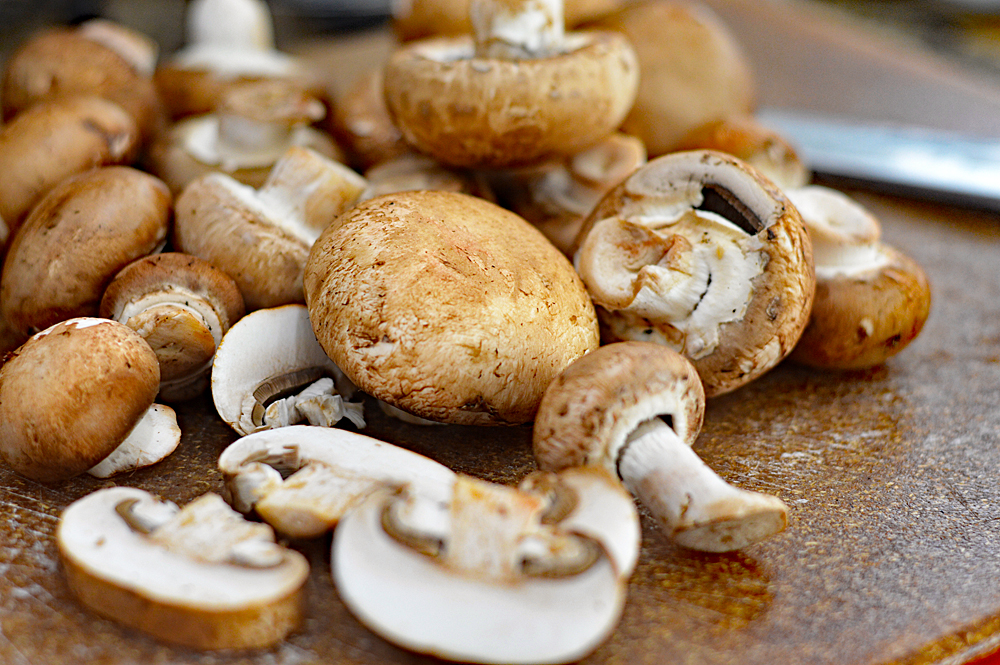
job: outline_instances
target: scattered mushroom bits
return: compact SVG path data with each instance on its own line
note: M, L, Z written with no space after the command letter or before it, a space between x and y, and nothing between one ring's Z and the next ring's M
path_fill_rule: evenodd
M864 207L843 193L821 186L813 185L786 192L806 222L815 252L817 287L810 321L791 357L795 361L818 368L835 369L858 369L878 365L902 350L919 335L929 314L931 302L930 284L922 268L916 261L880 240L881 231L879 223Z
M307 309L300 304L254 311L243 317L224 336L216 352L211 372L211 387L214 404L220 417L238 433L245 435L264 429L283 427L305 421L317 426L332 426L345 417L360 429L365 426L362 404L344 401L352 396L353 386L325 353L313 334Z
M387 108L406 140L419 150L450 166L490 168L521 166L586 149L616 129L633 103L639 76L635 54L625 37L613 32L564 33L561 0L517 0L473 0L470 9L475 36L445 37L412 42L398 49L385 65L384 82Z
M599 344L594 307L568 260L524 219L492 203L466 194L438 191L409 192L381 196L357 205L340 216L318 239L308 259L304 283L309 314L317 339L336 364L362 391L422 418L457 424L518 424L531 421L546 385L570 362Z
M575 517L573 505L560 512L548 493L536 492L537 486L517 489L459 475L446 502L409 487L377 491L344 515L333 536L332 572L338 592L352 613L373 631L407 649L452 660L481 663L564 663L584 657L606 639L617 624L624 603L626 582L638 551L638 518L633 503L610 475L594 482L567 483L564 490L588 509ZM614 534L624 539L618 548L600 538Z
M547 389L534 424L533 448L540 469L555 471L583 465L599 466L620 477L628 489L648 508L670 538L683 546L701 551L720 552L739 549L782 531L787 523L787 507L779 498L730 486L703 463L691 447L700 430L704 413L704 392L696 370L688 360L661 345L645 342L624 342L604 346L573 363Z
M60 517L55 537L68 585L80 602L97 613L167 642L200 649L239 649L268 647L280 641L299 625L305 613L304 587L310 567L303 555L278 545L269 526L244 520L217 495L205 495L180 509L139 489L116 487L97 491L71 504Z
M430 459L394 445L344 430L298 425L257 432L241 438L229 445L219 458L219 468L225 479L229 503L242 513L254 511L281 534L294 538L313 538L331 530L346 512L369 494L388 485L414 485L428 495L446 498L455 477L451 470Z
M808 319L816 284L809 238L797 211L776 187L743 162L731 156L710 151L691 151L662 156L643 166L606 196L583 224L573 261L598 309L604 341L643 340L663 343L693 360L709 397L732 391L766 372L792 351Z

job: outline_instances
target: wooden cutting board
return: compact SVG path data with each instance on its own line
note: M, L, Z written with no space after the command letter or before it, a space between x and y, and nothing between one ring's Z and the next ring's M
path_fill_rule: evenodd
M743 487L775 493L791 506L791 525L779 536L735 554L710 555L681 551L666 541L649 519L644 518L644 544L622 620L612 638L584 662L590 663L811 664L963 663L1000 646L1000 423L1000 220L991 215L858 194L883 220L887 240L916 258L928 272L934 292L933 310L921 338L885 366L865 372L821 373L784 364L753 385L710 402L697 450L722 476ZM53 487L40 486L0 468L0 662L15 665L86 663L116 665L131 663L234 665L418 663L431 661L397 649L369 632L341 605L329 576L329 539L294 544L311 560L308 619L298 633L267 651L204 654L163 645L88 613L70 596L60 570L52 535L61 509L90 491L113 483L141 487L181 503L222 486L214 459L236 436L219 420L207 398L179 408L184 438L179 452L159 465L109 482L85 477ZM512 484L532 470L529 428L422 428L393 421L369 407L369 434L429 455L457 470ZM342 68L368 63L392 41L383 32L337 44L309 44L304 51L330 63L346 44L351 55L336 60Z

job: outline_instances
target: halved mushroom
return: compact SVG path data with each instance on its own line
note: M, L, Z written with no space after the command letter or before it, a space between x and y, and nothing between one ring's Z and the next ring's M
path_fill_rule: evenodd
M539 468L554 471L583 465L600 467L621 477L626 487L647 507L670 538L687 548L715 552L739 549L785 529L788 509L779 498L730 486L703 463L691 447L700 430L704 413L704 393L697 372L689 360L660 345L644 342L624 342L603 346L570 365L547 389L534 424L533 445Z
M582 658L603 642L615 627L624 604L625 584L638 550L638 521L634 506L610 475L593 483L568 481L563 491L576 495L577 505L561 511L550 492L540 492L532 485L520 490L459 475L446 502L411 488L377 491L344 515L333 536L332 572L338 592L350 610L375 633L408 649L452 660L481 663L562 663ZM628 542L614 549L602 538L616 532ZM609 501L616 507L606 512L590 510ZM600 522L624 518L627 528Z
M352 396L353 386L323 350L313 333L307 309L301 305L289 305L254 312L245 316L228 331L219 345L212 365L211 384L213 401L220 417L243 436L264 429L289 426L304 420L316 426L332 426L345 417L360 429L365 426L362 404L344 401Z
M446 497L455 477L451 470L430 459L394 445L348 431L301 425L257 432L241 438L229 445L219 458L219 467L225 479L229 502L242 513L254 511L280 533L295 538L316 537L332 529L347 511L369 494L386 486L412 485L431 496Z
M99 463L87 470L90 475L100 478L106 478L155 464L173 453L180 443L182 433L178 425L175 411L167 405L153 404L139 420L120 445Z
M812 255L808 236L796 209L774 185L736 157L710 151L689 151L663 156L644 165L600 202L585 223L578 240L573 262L597 306L605 341L639 340L656 341L682 353L695 363L709 397L732 391L766 372L792 351L808 319L815 288Z
M787 191L788 196L802 215L814 246L816 269L816 295L809 323L791 356L795 361L814 367L832 369L858 369L878 365L902 350L919 335L929 314L931 302L931 290L926 274L916 261L880 240L881 232L878 220L860 204L843 193L824 187L815 185Z
M134 488L116 487L97 491L71 504L60 517L55 536L68 585L80 602L93 611L167 642L200 649L239 649L268 647L283 639L300 624L305 612L304 587L310 568L302 554L278 545L269 526L246 521L217 495L207 494L182 508Z
M475 37L444 37L411 42L396 51L385 66L384 85L388 110L407 141L419 150L450 166L489 168L524 166L586 149L616 129L633 103L640 76L634 52L625 37L614 32L564 33L562 0L473 0L470 9Z

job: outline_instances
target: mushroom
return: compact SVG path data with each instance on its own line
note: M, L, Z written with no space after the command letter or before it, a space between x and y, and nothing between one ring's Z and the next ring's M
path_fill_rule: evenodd
M292 147L274 165L266 182L258 189L247 186L222 173L209 173L193 181L182 191L175 204L174 244L180 251L200 257L232 276L239 286L248 310L303 302L302 274L311 246L325 226L354 202L366 185L364 178L345 166L306 148Z
M9 356L0 369L0 458L17 473L42 483L54 483L82 473L110 455L119 447L154 402L159 382L159 367L154 353L141 337L130 328L112 320L93 318L75 318L57 324L34 335Z
M411 151L392 119L386 107L383 89L383 71L381 66L357 77L343 95L336 100L331 116L332 131L338 142L346 148L352 165L363 171L389 159Z
M98 315L101 297L114 276L131 261L159 250L166 241L171 213L171 197L163 182L148 174L126 166L110 166L91 170L63 180L36 205L10 243L0 279L0 308L5 319L25 337L56 322L73 317Z
M293 538L311 538L321 535L334 527L346 511L369 494L386 486L412 485L429 495L446 498L456 475L446 467L423 456L373 438L343 430L301 425L262 431L242 437L228 446L219 458L219 467L225 479L229 503L242 513L254 511L280 533Z
M385 104L408 143L448 166L486 168L523 166L586 149L616 129L631 107L638 84L639 73L634 53L625 37L613 32L564 33L561 0L473 0L470 10L475 36L445 37L412 42L399 48L384 66Z
M568 260L525 220L493 203L465 194L440 191L414 191L385 195L359 204L339 217L318 239L309 256L304 281L308 312L318 341L332 359L362 391L425 419L458 424L518 424L531 421L545 387L567 364L598 345L597 319L591 302Z
M99 463L87 470L88 474L98 478L106 478L155 464L173 453L180 443L182 433L177 421L176 412L168 406L154 403L143 415L120 445Z
M638 552L638 520L633 503L612 477L566 480L562 493L572 495L571 506L557 511L549 492L539 493L532 487L517 489L459 475L446 502L409 487L376 491L344 515L333 536L332 572L338 592L352 614L375 632L403 648L451 660L480 663L563 663L583 658L605 640L617 624L624 602L626 581ZM625 541L617 545L602 538L618 535Z
M135 329L155 351L160 365L160 381L159 398L167 401L181 401L199 396L209 385L209 374L216 349L227 331L244 313L244 304L236 283L226 274L202 259L181 253L167 252L141 258L129 264L116 275L103 294L99 311L100 316L117 320Z
M461 192L492 201L494 197L490 185L481 173L468 170L447 168L428 156L417 153L407 152L382 162L368 170L364 175L368 185L358 198L360 202L383 195L402 191L429 190Z
M211 386L213 401L220 417L237 432L244 435L264 429L289 426L304 420L316 426L332 426L345 417L360 429L365 426L361 404L345 402L352 396L354 387L323 351L313 333L306 308L300 304L254 311L243 317L226 333L217 349L212 367Z
M597 307L604 341L643 340L661 342L691 359L697 368L709 397L729 392L763 374L791 352L808 319L815 287L810 241L798 213L775 186L735 157L711 151L688 151L657 158L635 172L601 201L583 225L573 261Z
M918 336L929 314L931 302L930 285L924 271L916 261L880 240L881 230L877 219L860 204L841 192L816 185L786 191L788 196L801 214L810 235L815 253L816 273L816 295L809 323L790 357L797 362L814 367L829 369L860 369L881 364L904 348Z
M704 412L704 393L697 372L691 362L666 347L648 342L623 342L603 346L570 365L547 389L534 424L533 450L540 469L554 471L585 465L600 467L620 477L627 488L647 507L668 536L683 547L716 553L739 549L783 530L787 522L787 506L777 497L732 487L705 465L691 447L701 429Z
M129 164L135 157L139 148L139 136L134 119L116 103L94 96L82 96L42 101L21 113L0 130L0 185L0 217L13 235L34 205L54 186L66 178L96 167L114 164Z
M199 649L232 649L265 648L282 640L301 623L305 613L305 585L310 565L302 554L278 545L269 526L244 520L217 495L207 494L181 508L132 487L114 487L96 491L71 504L60 517L55 536L68 587L84 606L104 616L163 641Z

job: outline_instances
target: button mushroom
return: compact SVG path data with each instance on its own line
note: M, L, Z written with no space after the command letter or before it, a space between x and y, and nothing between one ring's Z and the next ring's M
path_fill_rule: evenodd
M664 346L645 342L625 342L604 346L571 364L547 389L534 424L533 449L540 468L555 471L582 465L599 466L620 477L628 489L647 507L665 531L677 543L696 550L719 552L739 549L785 529L788 509L779 498L730 486L703 463L691 447L700 430L704 412L704 393L696 371L690 362Z
M831 369L857 369L878 365L902 350L919 335L929 314L931 302L931 288L924 271L916 261L880 240L881 230L878 220L861 205L844 194L825 187L814 185L788 191L788 196L800 212L810 234L815 252L816 272L816 295L810 320L791 358L798 362L815 367Z
M368 185L358 198L358 203L382 195L404 191L429 190L461 192L493 201L495 197L487 180L481 173L469 170L447 168L428 156L417 153L407 152L386 160L371 168L364 174Z
M68 586L81 603L93 611L167 642L200 649L239 649L268 647L280 641L300 624L305 612L304 587L310 567L303 555L278 545L269 526L246 521L217 495L207 494L180 509L170 502L162 502L142 490L116 486L95 492L71 504L61 515L55 536Z
M815 287L810 241L797 211L774 185L737 158L712 151L690 151L663 156L648 163L619 185L592 212L581 231L573 261L598 309L606 341L638 340L657 341L678 351L694 361L709 397L732 391L771 369L793 349L808 319Z

